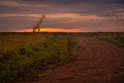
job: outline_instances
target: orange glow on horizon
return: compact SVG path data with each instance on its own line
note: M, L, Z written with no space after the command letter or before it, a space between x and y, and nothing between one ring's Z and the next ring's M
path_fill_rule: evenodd
M42 28L41 27L40 32L85 32L87 31L83 31L79 29L61 29L49 28ZM33 29L23 29L21 30L14 30L14 32L33 32ZM36 30L36 32L37 32L37 31Z

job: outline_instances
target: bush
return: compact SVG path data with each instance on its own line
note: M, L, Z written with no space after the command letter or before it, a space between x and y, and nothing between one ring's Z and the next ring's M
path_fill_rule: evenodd
M0 62L0 78L1 80L10 79L30 78L35 77L39 74L43 74L41 73L48 70L48 69L52 69L59 64L64 61L72 57L76 54L76 48L77 50L76 41L75 43L74 38L71 38L66 35L62 35L58 34L60 35L54 35L50 37L43 42L37 43L32 43L25 45L21 45L17 46L14 48L6 51L2 53L2 57L1 55L0 60L3 62Z

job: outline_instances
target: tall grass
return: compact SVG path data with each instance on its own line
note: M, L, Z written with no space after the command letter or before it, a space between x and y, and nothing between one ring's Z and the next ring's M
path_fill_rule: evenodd
M103 33L105 34L100 34L96 36L96 38L110 42L115 44L120 47L124 47L124 33Z
M115 44L120 47L124 47L124 32L89 32L87 33L78 33L76 34L81 35L85 37L93 37L98 39L107 41L112 43Z
M45 36L44 40L40 39L35 40L34 38L32 42L31 40L34 35L30 34L28 34L24 36L24 38L30 38L28 39L22 40L19 38L16 39L19 43L13 46L9 45L11 46L11 50L10 48L5 50L0 53L0 80L16 79L20 79L31 78L35 77L39 75L42 75L44 71L51 70L62 62L71 58L76 54L77 49L77 45L74 39L66 34L52 34ZM44 37L41 35L35 35L35 37L39 37L37 38ZM15 35L13 35L13 39L17 38L14 36L21 36L17 34ZM6 38L2 40L4 41L7 40ZM12 37L10 34L8 38ZM27 43L27 42L31 41L29 42L31 43ZM10 42L13 43L13 41ZM25 41L26 43L24 43Z

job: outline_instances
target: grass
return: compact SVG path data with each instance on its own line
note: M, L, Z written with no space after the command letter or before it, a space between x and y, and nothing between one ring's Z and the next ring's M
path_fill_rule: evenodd
M50 36L50 34L45 33L39 34L35 33L37 34L27 33L0 33L0 52L2 52L13 48L19 45L26 45L32 43L37 43L45 41L46 38Z
M118 46L123 48L124 46L124 32L89 32L87 33L76 33L79 35L83 35L85 37L92 37L102 40L110 42L117 45Z
M110 42L117 45L118 46L123 48L124 46L124 33L106 33L104 34L100 34L97 36L96 37L96 38Z
M73 37L72 37L65 33L58 33L56 34L52 33L46 34L48 33L41 33L37 34L29 33L2 33L1 32L0 37L2 41L0 43L0 62L0 79L1 81L15 79L31 79L40 75L46 74L43 72L50 71L55 67L66 60L67 60L71 59L75 54L76 56L77 48L77 44Z

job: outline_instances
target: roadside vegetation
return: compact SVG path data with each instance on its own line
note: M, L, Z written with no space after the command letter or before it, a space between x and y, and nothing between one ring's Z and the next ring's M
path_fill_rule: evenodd
M98 39L107 41L117 45L118 46L123 48L124 46L124 33L120 33L115 32L111 33L98 33L98 35L94 35L94 37L96 37Z
M93 37L98 39L107 41L117 45L118 46L123 48L124 46L124 32L89 32L87 33L78 33L79 35L83 35L85 37Z
M110 34L102 34L96 38L99 38L97 39L105 40L109 42L113 43L119 46L120 47L124 47L124 33L110 33L112 34L108 33Z
M58 65L62 63L66 60L69 60L75 56L77 52L77 44L75 40L72 36L65 33L43 33L36 34L30 33L0 33L0 39L1 37L0 46L0 80L2 81L6 80L21 79L30 79L34 78L38 76L41 76L48 73Z

